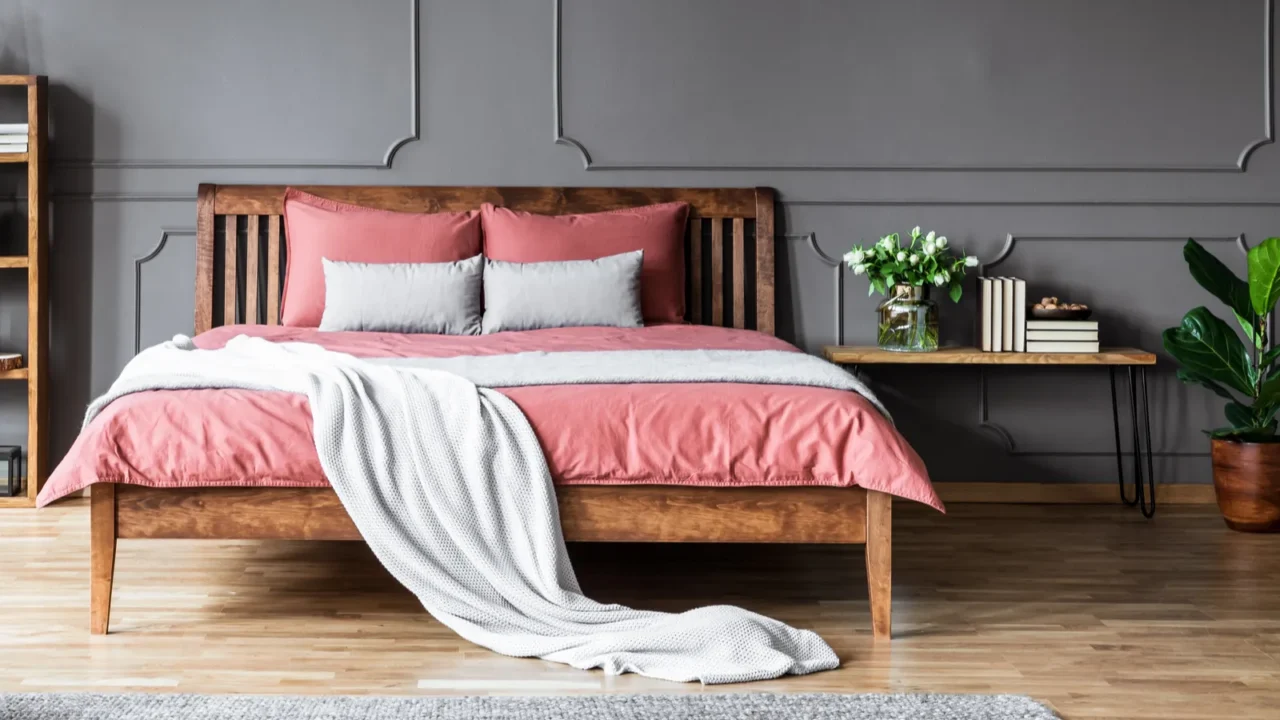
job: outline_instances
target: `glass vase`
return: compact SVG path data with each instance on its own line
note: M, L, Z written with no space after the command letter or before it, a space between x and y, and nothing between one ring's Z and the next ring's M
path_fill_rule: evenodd
M879 320L878 331L878 344L881 349L897 352L927 352L938 350L938 304L928 297L928 287L901 285L892 286L887 298L878 307Z

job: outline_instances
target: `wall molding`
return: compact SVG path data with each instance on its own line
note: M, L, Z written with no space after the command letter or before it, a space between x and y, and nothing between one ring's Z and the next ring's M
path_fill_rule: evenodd
M420 70L421 53L420 30L420 0L409 0L411 41L410 46L410 113L408 134L391 140L380 161L368 162L337 160L305 160L283 159L259 161L243 159L231 160L185 159L128 159L58 158L55 145L50 162L54 170L87 168L94 169L369 169L382 170L391 169L396 153L407 144L421 139L421 93Z
M170 237L196 237L196 229L192 227L161 228L161 234L159 240L148 253L141 257L135 259L134 318L134 339L133 343L135 355L141 351L142 311L142 278L143 266L156 258L165 248Z
M563 0L553 0L553 72L554 144L573 147L579 154L584 170L653 171L695 171L718 172L747 171L868 172L955 172L1108 173L1244 173L1253 154L1260 148L1275 143L1274 92L1274 14L1275 0L1263 0L1263 121L1262 136L1247 143L1232 163L1225 165L1178 165L1160 166L1092 165L960 165L835 163L831 164L771 164L767 163L721 164L694 164L669 162L647 163L600 163L593 160L590 152L582 142L566 134L564 130L563 94Z

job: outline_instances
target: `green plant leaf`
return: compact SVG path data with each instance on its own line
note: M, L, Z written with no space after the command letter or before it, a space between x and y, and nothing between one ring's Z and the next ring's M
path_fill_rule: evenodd
M950 285L949 294L950 299L954 302L959 302L962 296L963 289L961 283L955 282Z
M1265 347L1265 333L1256 333L1254 327L1249 320L1237 313L1233 313L1237 321L1247 338L1251 342L1259 349Z
M1183 254L1192 276L1202 287L1231 308L1240 319L1241 325L1247 327L1248 321L1254 318L1254 309L1251 303L1249 284L1237 277L1233 271L1193 239L1189 239L1184 247ZM1246 332L1252 333L1251 329Z
M1255 404L1256 407L1280 407L1280 373L1273 374L1263 381L1259 390Z
M1163 343L1166 350L1188 370L1234 389L1251 398L1255 395L1251 381L1252 367L1244 344L1232 329L1203 306L1188 311L1179 327L1167 329L1163 334Z
M1225 388L1221 385L1206 377L1185 368L1179 368L1177 371L1177 376L1180 381L1187 384L1197 384L1205 387L1221 397L1231 401L1235 401L1235 397Z
M1227 404L1224 409L1226 417L1233 427L1240 428L1250 428L1255 427L1255 418L1252 409L1234 401Z
M1253 310L1258 316L1264 316L1271 312L1280 296L1280 238L1275 237L1266 239L1248 252L1249 291Z
M1280 346L1278 346L1270 349L1263 354L1260 360L1260 366L1264 372L1280 357Z

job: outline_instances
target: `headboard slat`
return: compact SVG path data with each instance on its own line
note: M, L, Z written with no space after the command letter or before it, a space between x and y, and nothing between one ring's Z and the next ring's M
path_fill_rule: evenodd
M691 209L687 243L687 316L693 323L756 329L771 335L774 331L773 191L766 188L608 188L380 186L300 186L302 190L339 201L403 212L471 211L487 203L522 211L544 214L564 214L609 211L666 202L687 202ZM243 185L201 185L198 200L195 330L201 333L217 325L239 322L279 324L282 270L287 259L287 231L281 219L285 186ZM732 229L732 240L726 244L726 222ZM262 235L265 221L265 256Z
M223 324L233 324L238 322L237 306L238 292L238 219L236 215L227 215L224 234L225 240L224 287L224 307Z
M250 324L260 324L259 301L259 216L253 214L247 218L245 261L245 299L244 322Z
M734 328L743 329L746 321L745 302L746 281L745 272L745 221L741 218L733 218L732 223L732 274L733 304L732 312Z
M267 310L266 325L277 325L279 321L279 307L281 291L280 282L280 259L281 249L280 236L281 216L268 216L267 284Z

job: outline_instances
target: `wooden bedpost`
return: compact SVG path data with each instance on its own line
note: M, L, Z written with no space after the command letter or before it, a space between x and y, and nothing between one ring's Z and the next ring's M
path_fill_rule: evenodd
M91 578L91 633L100 635L108 632L117 536L116 517L116 489L113 483L96 483L91 488L91 532L90 536Z
M874 639L878 641L891 639L892 545L892 496L883 492L867 491L866 536L865 554L870 607Z

